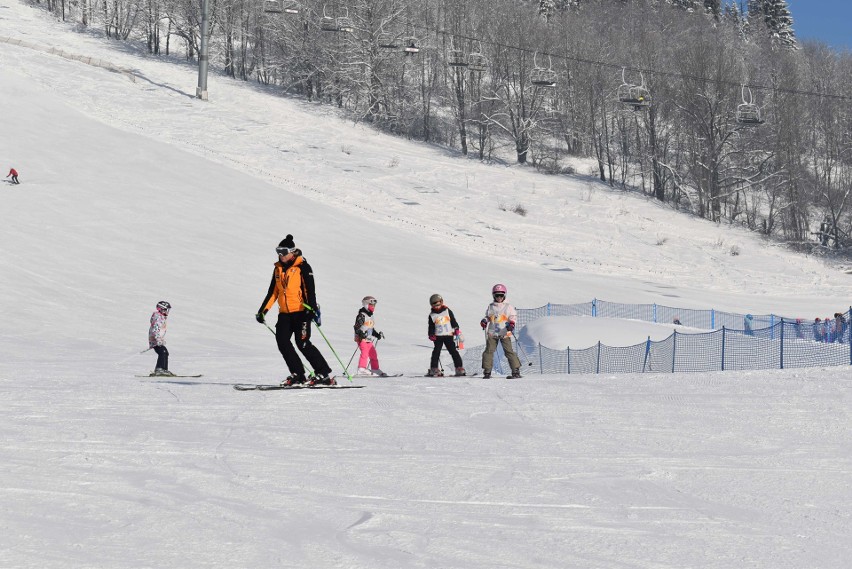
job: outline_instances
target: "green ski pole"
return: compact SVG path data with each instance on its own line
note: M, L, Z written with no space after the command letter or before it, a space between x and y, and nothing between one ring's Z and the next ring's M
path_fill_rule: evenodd
M315 322L317 330L319 331L322 336L337 360L341 366L345 375L350 382L352 382L352 378L339 356L322 330L321 326ZM310 312L315 314L315 310L306 304L302 305Z

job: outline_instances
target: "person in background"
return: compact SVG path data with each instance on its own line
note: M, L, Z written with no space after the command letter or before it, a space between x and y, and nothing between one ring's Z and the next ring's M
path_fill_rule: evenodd
M11 168L9 172L6 177L8 178L11 177L11 183L15 184L19 184L20 183L18 179L18 173L15 168Z
M813 328L813 337L816 342L821 342L825 341L825 329L823 324L820 318L816 317L812 326Z
M744 335L754 336L753 327L753 315L747 314L744 318Z
M175 375L168 370L168 366L169 352L165 345L165 337L167 325L166 321L171 307L170 303L166 301L161 301L157 303L155 310L150 319L149 338L149 348L154 350L157 355L157 360L154 372L150 375L157 376L173 377Z
M510 379L521 377L520 370L520 361L514 350L511 339L516 324L517 316L516 309L506 301L507 288L502 284L497 284L492 287L492 296L493 302L488 305L485 316L480 323L486 334L486 346L482 356L483 377L487 379L491 377L494 356L499 340L508 360L511 370Z
M848 326L844 313L839 312L834 314L835 341L839 343L843 343Z
M384 338L384 334L375 330L374 312L378 300L372 296L365 296L362 300L362 306L357 313L354 326L355 334L355 341L358 345L360 353L357 375L366 376L375 376L384 377L388 375L380 369L376 347L377 340Z
M431 308L428 320L428 339L433 342L433 349L430 362L430 368L426 375L430 377L440 377L444 375L443 370L439 368L441 350L444 346L450 354L455 367L455 376L465 376L466 374L461 357L455 344L454 337L460 335L459 326L451 309L445 305L442 296L438 294L432 294L429 300Z

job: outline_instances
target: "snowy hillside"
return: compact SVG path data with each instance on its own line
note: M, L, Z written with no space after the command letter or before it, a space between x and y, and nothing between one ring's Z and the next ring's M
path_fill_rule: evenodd
M482 164L431 146L385 136L339 118L326 107L276 96L255 85L211 76L209 103L194 100L195 68L182 62L162 61L49 20L38 10L13 0L0 4L0 103L5 112L0 139L0 167L18 169L22 185L0 184L0 315L0 394L5 402L0 449L0 567L387 567L497 568L558 567L846 567L851 558L849 368L683 375L529 377L516 382L417 378L428 366L428 295L441 292L473 345L492 284L504 281L519 308L600 299L812 317L849 308L849 277L816 260L791 254L745 232L693 219L587 179L539 176L525 168ZM277 242L291 232L315 269L324 330L345 363L354 350L351 327L362 295L376 295L382 367L409 377L358 381L364 390L238 393L231 386L240 381L278 382L286 373L270 332L252 318L267 289ZM146 343L148 316L162 298L173 304L167 337L174 371L205 374L193 380L137 379L154 365ZM595 341L624 342L629 328L643 339L648 331L632 322L622 330L590 326ZM130 76L49 53L51 47L133 71ZM316 343L339 372L328 348L317 334ZM509 211L519 203L529 212L525 217ZM539 333L576 337L575 330Z

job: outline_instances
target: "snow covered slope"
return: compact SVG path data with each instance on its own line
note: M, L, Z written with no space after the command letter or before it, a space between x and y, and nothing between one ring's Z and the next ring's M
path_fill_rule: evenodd
M328 108L273 96L254 85L211 77L209 104L194 100L195 69L161 61L48 20L39 11L9 0L0 6L0 104L5 111L0 141L0 167L17 167L22 185L0 185L0 395L5 403L0 420L0 567L484 567L844 567L850 558L850 438L848 369L628 377L562 376L508 381L400 379L370 381L364 390L238 393L230 385L240 381L278 381L285 373L270 333L252 318L267 288L277 242L291 232L315 269L325 331L345 362L352 353L351 326L362 295L376 295L382 366L390 371L422 372L427 364L426 318L430 293L441 292L473 342L493 282L505 282L517 306L604 300L821 316L848 307L848 276L734 230L690 218L586 180L540 177L518 167L483 165L431 146L388 137L339 119ZM146 348L147 317L162 298L172 302L168 340L175 371L204 373L198 380L135 379L154 364ZM135 79L45 52L50 46L133 70ZM518 202L530 212L525 218L504 210ZM46 50L11 45L7 38L23 39Z

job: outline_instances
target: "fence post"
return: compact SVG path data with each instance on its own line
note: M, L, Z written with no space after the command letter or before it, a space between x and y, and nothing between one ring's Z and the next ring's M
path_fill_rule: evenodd
M652 306L653 306L653 322L656 323L657 323L657 306L655 302Z
M710 309L711 324L710 327L711 329L715 329L715 311L714 309Z
M601 341L599 341L597 347L597 355L596 370L596 374L600 374L600 363L601 345Z
M784 317L781 318L780 329L780 369L784 369Z
M771 328L770 339L774 341L775 333L774 327L775 323L775 316L774 314L770 314L770 326Z
M568 373L570 376L571 372L570 355L571 354L570 345L566 347L567 357L567 361Z
M644 373L647 365L650 350L650 346L651 340L649 335L646 342L646 347L643 364L642 372Z
M548 317L551 316L551 303L548 302L546 306L546 314Z
M596 303L597 299L593 299L592 304L592 316L595 317L597 316Z
M678 331L674 330L672 336L672 373L676 372L675 371L676 353L676 342L677 332Z
M538 343L539 359L540 374L543 374L543 361L541 345L542 344Z
M721 362L721 370L724 371L725 369L725 359L726 329L724 325L722 328L722 339Z

